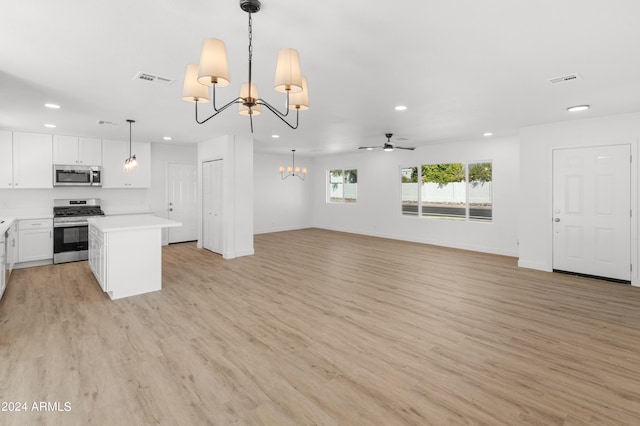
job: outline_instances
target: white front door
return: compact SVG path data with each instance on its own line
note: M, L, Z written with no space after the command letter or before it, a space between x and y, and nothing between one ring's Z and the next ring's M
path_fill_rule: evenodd
M203 204L203 247L215 253L223 254L223 241L222 212L222 176L223 160L203 162L203 192L202 196Z
M630 162L631 150L629 145L603 146L553 150L553 269L558 270L629 281L631 277L631 198L630 187L631 167Z
M182 227L175 227L169 228L168 242L172 243L197 240L197 168L196 164L177 163L168 163L167 168L167 189L168 219L177 221L182 223Z

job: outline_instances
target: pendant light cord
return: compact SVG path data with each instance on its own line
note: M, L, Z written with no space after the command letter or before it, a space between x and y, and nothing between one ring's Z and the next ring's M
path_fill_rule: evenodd
M248 95L250 98L253 97L251 93L252 85L252 55L253 51L252 38L252 14L248 12L248 21L249 19L248 28L248 37L249 41L248 50Z

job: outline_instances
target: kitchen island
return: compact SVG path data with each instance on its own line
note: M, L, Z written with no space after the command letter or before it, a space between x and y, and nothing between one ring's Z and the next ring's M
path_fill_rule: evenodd
M150 215L121 215L95 218L89 218L89 265L103 291L107 293L112 300L160 290L162 286L162 228L182 226L181 223Z

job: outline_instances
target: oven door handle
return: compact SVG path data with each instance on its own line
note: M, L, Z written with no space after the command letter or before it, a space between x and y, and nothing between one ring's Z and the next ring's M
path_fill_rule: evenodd
M64 223L54 223L53 227L56 228L69 227L88 226L88 222L66 222Z

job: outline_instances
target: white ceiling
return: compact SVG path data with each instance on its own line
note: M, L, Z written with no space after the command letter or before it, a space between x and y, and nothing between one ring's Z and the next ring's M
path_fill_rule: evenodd
M290 46L300 51L303 73L308 76L311 109L301 113L300 129L292 131L266 111L254 118L256 150L287 153L292 147L307 155L354 151L361 145L382 145L386 131L407 139L402 145L414 146L480 137L489 130L497 137L516 134L521 126L640 111L640 2L636 0L481 0L396 0L392 1L348 0L263 0L262 10L254 16L254 76L262 97L276 105L284 105L283 95L272 90L277 49ZM250 135L248 118L239 116L235 107L201 126L194 123L194 105L180 100L185 64L197 62L203 38L222 38L227 44L232 84L218 92L219 101L234 99L247 75L247 15L239 9L238 0L173 0L49 1L23 0L3 3L0 30L0 127L45 132L44 123L56 123L55 133L128 140L127 118L135 119L132 139L162 143L163 136L171 136L174 143L194 143L224 134ZM168 88L132 79L139 71L177 80ZM553 86L547 79L577 72L583 79ZM593 107L587 112L568 114L567 106L586 103ZM63 106L54 112L42 106L49 101ZM399 103L409 107L404 113L393 110ZM97 125L98 120L115 121L118 125Z

